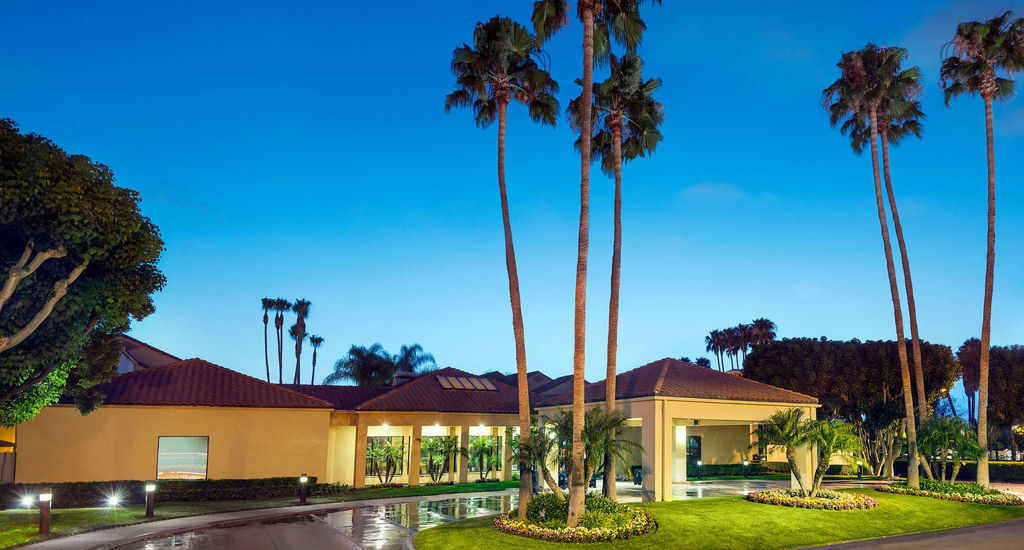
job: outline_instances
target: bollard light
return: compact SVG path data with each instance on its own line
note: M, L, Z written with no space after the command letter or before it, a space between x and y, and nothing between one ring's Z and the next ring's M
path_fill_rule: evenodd
M39 534L48 535L50 532L50 513L52 497L52 491L46 489L38 495L39 507Z
M151 482L145 484L146 511L145 514L146 517L154 517L156 483Z
M863 473L862 467L864 463L860 460L858 460L857 463L858 468L857 475L858 479L862 479Z
M697 475L698 479L702 479L702 460L698 460L696 463L697 467Z
M745 460L743 461L744 471L744 477L748 477L749 475L749 464L750 464L749 460Z
M27 495L22 497L21 502L22 506L26 508L31 508L35 502L35 498L31 495Z
M300 501L300 505L305 505L307 500L307 489L308 477L304 472L299 478L300 490L300 495L299 493Z

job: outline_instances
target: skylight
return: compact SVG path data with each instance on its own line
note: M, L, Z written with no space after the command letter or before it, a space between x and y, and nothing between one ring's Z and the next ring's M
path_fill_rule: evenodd
M437 376L436 378L443 389L467 390L478 391L497 391L497 389L491 381L485 378L475 377L464 377L442 376Z

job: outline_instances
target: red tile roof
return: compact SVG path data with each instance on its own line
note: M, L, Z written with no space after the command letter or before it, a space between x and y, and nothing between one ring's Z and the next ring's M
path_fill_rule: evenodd
M107 383L96 387L106 395L104 403L110 405L171 405L268 408L333 408L331 403L218 366L200 359L193 358L162 366L148 368L142 371L120 375Z
M499 381L492 380L496 391L443 389L437 379L438 376L451 376L477 378L478 376L450 367L420 375L415 379L398 386L355 407L356 411L420 411L514 414L518 412L518 398L516 388Z
M616 376L616 399L656 396L732 400L815 404L819 401L813 397L741 377L669 358L665 358L620 374ZM585 402L602 402L605 397L605 381L586 385ZM542 397L538 400L538 406L561 405L571 402L571 393L564 393L556 396Z
M395 389L391 386L352 386L330 385L289 385L283 387L332 403L335 410L354 410L359 404Z

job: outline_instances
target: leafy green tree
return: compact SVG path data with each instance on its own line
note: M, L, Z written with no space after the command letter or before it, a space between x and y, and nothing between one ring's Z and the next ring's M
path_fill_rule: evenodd
M959 24L953 38L947 44L945 50L949 55L944 59L941 69L941 81L947 106L951 98L964 94L976 94L982 97L985 111L988 193L986 272L983 305L983 315L980 340L978 425L979 445L987 450L989 381L989 353L991 325L991 305L993 292L995 228L995 165L993 119L993 101L1010 99L1014 90L1014 82L1009 76L1024 69L1024 19L1011 20L1012 13L1008 11L987 21L972 21ZM989 483L988 458L987 452L979 459L977 481L981 485L987 487Z
M976 434L970 426L962 419L953 417L932 417L924 423L918 437L919 444L925 457L929 457L937 462L940 481L946 482L947 464L952 460L952 468L949 478L949 482L955 482L960 469L965 460L977 460L984 452L978 444Z
M660 79L643 80L641 59L635 53L628 53L620 59L613 55L609 56L611 72L607 80L593 85L593 125L596 131L593 137L592 156L595 160L600 159L603 171L614 176L613 252L612 259L607 346L605 407L609 411L615 411L616 368L622 238L621 207L622 164L638 157L652 154L662 138L659 127L664 117L661 104L652 97L661 84ZM603 493L610 498L615 499L615 465L610 456L605 456ZM574 128L579 129L582 123L580 98L569 103L568 112ZM582 137L575 142L578 149L581 145Z
M128 330L132 319L141 320L155 310L150 296L162 288L166 280L156 266L164 246L156 226L140 212L137 192L115 186L111 170L83 155L70 155L43 136L21 133L13 121L0 118L0 425L12 426L35 416L43 407L56 401L65 390L84 413L98 406L103 396L92 387L111 378L121 349L113 336Z
M817 496L822 481L833 459L838 456L852 457L861 451L863 445L852 424L838 419L809 421L807 427L806 443L816 447L818 454L818 463L812 479L812 485L809 496L813 498Z
M536 37L521 25L509 19L495 16L486 23L477 23L472 45L464 44L454 50L451 67L456 76L457 89L446 97L445 110L449 111L454 107L469 107L474 111L477 127L486 127L498 120L498 155L497 174L503 226L505 255L517 366L519 423L523 437L529 437L529 398L524 325L520 300L520 291L505 179L505 143L508 105L514 101L526 106L533 122L554 126L559 106L555 95L558 91L558 84L536 61L544 54ZM532 495L532 480L528 469L521 468L519 495L519 513L522 520Z
M878 151L879 110L901 81L913 80L908 73L917 71L916 67L904 70L902 64L908 54L904 48L880 48L871 43L860 50L843 53L838 65L842 75L822 92L822 101L830 112L830 123L834 126L847 117L857 118L866 114L871 135L870 143L876 205L887 269L897 338L906 413L906 427L909 454L908 485L915 488L919 486L919 460L916 441L916 429L911 378L904 341L904 327L902 309L886 215L879 172Z
M585 421L584 402L586 281L589 246L589 194L591 151L590 139L583 139L580 146L581 158L580 208L574 305L573 402L574 427L571 455L574 473L570 480L570 493L567 525L574 528L585 509L585 481L582 477L584 456L582 433ZM645 25L639 14L639 6L645 2L638 0L578 0L577 14L583 25L583 60L581 85L579 135L593 136L592 104L594 59L607 60L611 54L612 37L630 52L635 51L640 42ZM569 4L563 0L537 0L534 4L532 21L539 40L547 40L568 22ZM653 0L650 4L660 4L660 0Z

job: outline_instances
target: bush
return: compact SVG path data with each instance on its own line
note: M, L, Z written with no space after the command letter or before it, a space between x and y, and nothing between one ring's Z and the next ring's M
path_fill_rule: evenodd
M1024 462L998 461L989 461L989 472L991 481L1014 482L1024 482ZM977 463L973 461L969 461L964 463L958 474L958 479L975 480L977 473ZM896 473L901 476L906 477L907 463L905 460L895 461L894 468Z
M597 510L587 510L582 514L577 527L566 527L564 523L557 520L549 520L537 523L519 521L513 513L496 516L492 524L500 531L515 535L551 541L566 542L595 542L626 539L649 532L657 527L656 521L645 511L622 506L622 511L610 514Z
M559 497L553 493L541 493L534 496L527 506L526 515L526 522L538 524L550 521L559 521L564 525L568 517L568 501Z
M903 483L895 484L876 488L877 491L898 494L927 497L948 500L981 504L1015 506L1024 505L1024 500L1017 496L985 488L977 484L960 482L952 483L929 480L922 480L920 489L913 489Z
M804 496L799 491L793 490L775 489L750 493L746 498L751 501L759 503L801 508L825 510L849 510L868 509L876 507L878 503L875 499L856 493L848 493L829 490L819 490L814 498Z
M297 496L299 489L298 477L281 477L277 478L202 480L167 480L157 481L156 501L178 501L251 500ZM16 504L23 494L38 494L43 489L51 489L53 494L53 507L60 508L104 506L110 495L118 494L123 504L141 504L145 502L144 488L146 481L127 480L103 482L79 482L36 484L11 484L0 487L0 508ZM346 486L329 484L316 484L316 477L310 477L308 491L311 496L338 495L350 489Z

